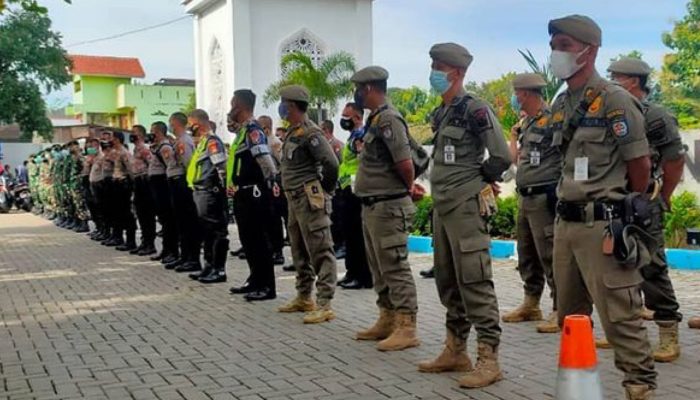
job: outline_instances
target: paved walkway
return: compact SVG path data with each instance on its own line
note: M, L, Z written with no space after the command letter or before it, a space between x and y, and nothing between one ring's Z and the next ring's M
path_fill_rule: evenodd
M385 354L377 352L371 343L352 341L353 332L370 324L375 318L374 294L370 291L338 291L334 305L339 318L331 323L304 327L300 315L285 315L274 312L277 306L293 296L293 276L278 270L279 299L254 305L227 294L228 287L246 277L246 267L242 261L229 259L229 284L206 287L139 257L125 255L99 245L78 234L59 229L43 219L27 214L0 215L0 377L0 398L7 399L271 399L476 399L539 400L552 398L558 351L558 336L534 333L534 323L504 325L501 359L506 380L483 390L466 391L455 388L459 374L426 375L415 371L416 362L438 354L444 336L443 312L432 281L417 279L420 299L419 331L423 346L403 352ZM695 399L700 389L700 332L686 329L682 329L683 357L676 363L658 366L660 381L659 399ZM498 262L494 271L501 309L509 309L521 300L520 282L512 262ZM672 272L686 314L700 313L700 274ZM621 375L614 369L610 350L599 352L601 374L609 400L622 398ZM431 263L431 256L411 255L415 272ZM469 347L472 356L475 347L471 339Z

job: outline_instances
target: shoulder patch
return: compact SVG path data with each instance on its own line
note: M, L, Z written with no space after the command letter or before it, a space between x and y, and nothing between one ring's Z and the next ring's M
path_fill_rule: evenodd
M180 142L178 142L176 148L176 150L179 155L183 155L185 152L185 147L184 143Z
M319 138L315 137L310 140L311 147L317 147L320 143Z
M209 140L209 141L207 144L207 149L210 154L215 154L220 152L220 150L218 144L216 140Z
M476 128L480 130L484 130L492 128L493 126L491 119L490 114L488 107L481 107L473 112L472 115L473 116Z
M248 137L251 143L255 145L259 145L263 142L262 137L260 130L256 129L254 129L248 133Z
M600 96L598 96L592 103L589 107L588 110L589 113L596 113L600 110L602 103L602 97Z
M161 149L161 153L164 159L169 159L172 154L171 149L170 147L166 146L165 146Z
M301 127L297 127L292 133L292 135L296 137L300 137L304 135L304 129Z
M629 131L627 120L623 117L617 117L610 122L611 129L615 136L619 138L623 138L628 135Z
M545 126L549 121L549 119L547 116L543 116L537 121L536 125L541 128Z
M552 117L552 122L556 123L559 122L563 122L564 118L564 113L563 111L559 111L555 113L554 113Z

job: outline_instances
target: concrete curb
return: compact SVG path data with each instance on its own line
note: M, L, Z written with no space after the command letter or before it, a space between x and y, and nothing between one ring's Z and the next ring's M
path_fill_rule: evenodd
M671 268L682 270L696 270L700 271L700 250L676 249L666 249L667 261ZM517 254L516 241L506 240L492 240L490 249L492 258L509 258ZM410 252L425 253L433 253L432 241L432 237L418 236L410 235L408 241L408 248Z

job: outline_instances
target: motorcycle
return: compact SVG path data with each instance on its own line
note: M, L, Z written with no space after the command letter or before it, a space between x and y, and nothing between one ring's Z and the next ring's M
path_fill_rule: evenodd
M11 191L15 206L20 210L25 210L23 211L29 212L32 210L33 204L30 190L28 184L24 183L19 183L11 187Z
M4 176L0 176L0 213L8 213L11 209L13 205L14 201L12 194L9 189L8 184L8 179Z

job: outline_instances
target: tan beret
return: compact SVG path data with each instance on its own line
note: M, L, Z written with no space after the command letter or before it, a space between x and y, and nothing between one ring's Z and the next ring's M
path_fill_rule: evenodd
M512 82L513 89L530 90L536 90L541 89L547 86L547 84L544 79L540 74L534 73L523 73L516 75Z
M389 78L389 74L387 70L379 66L370 66L362 69L358 71L351 77L351 81L354 83L360 84L379 81L384 81Z
M618 60L613 62L612 62L608 68L608 71L612 73L617 73L625 75L638 76L648 76L652 71L651 67L645 62L641 60L633 58L627 57L623 57Z
M280 96L283 100L298 101L302 102L309 103L310 95L308 90L304 86L298 85L289 85L281 88L280 91Z
M580 41L589 44L597 46L601 46L602 42L602 33L600 28L597 23L587 16L579 15L570 15L565 17L554 19L549 22L548 28L550 36L560 33L567 34Z
M429 53L431 58L436 61L439 61L454 67L463 68L468 68L474 58L465 47L455 43L440 43L432 46Z

